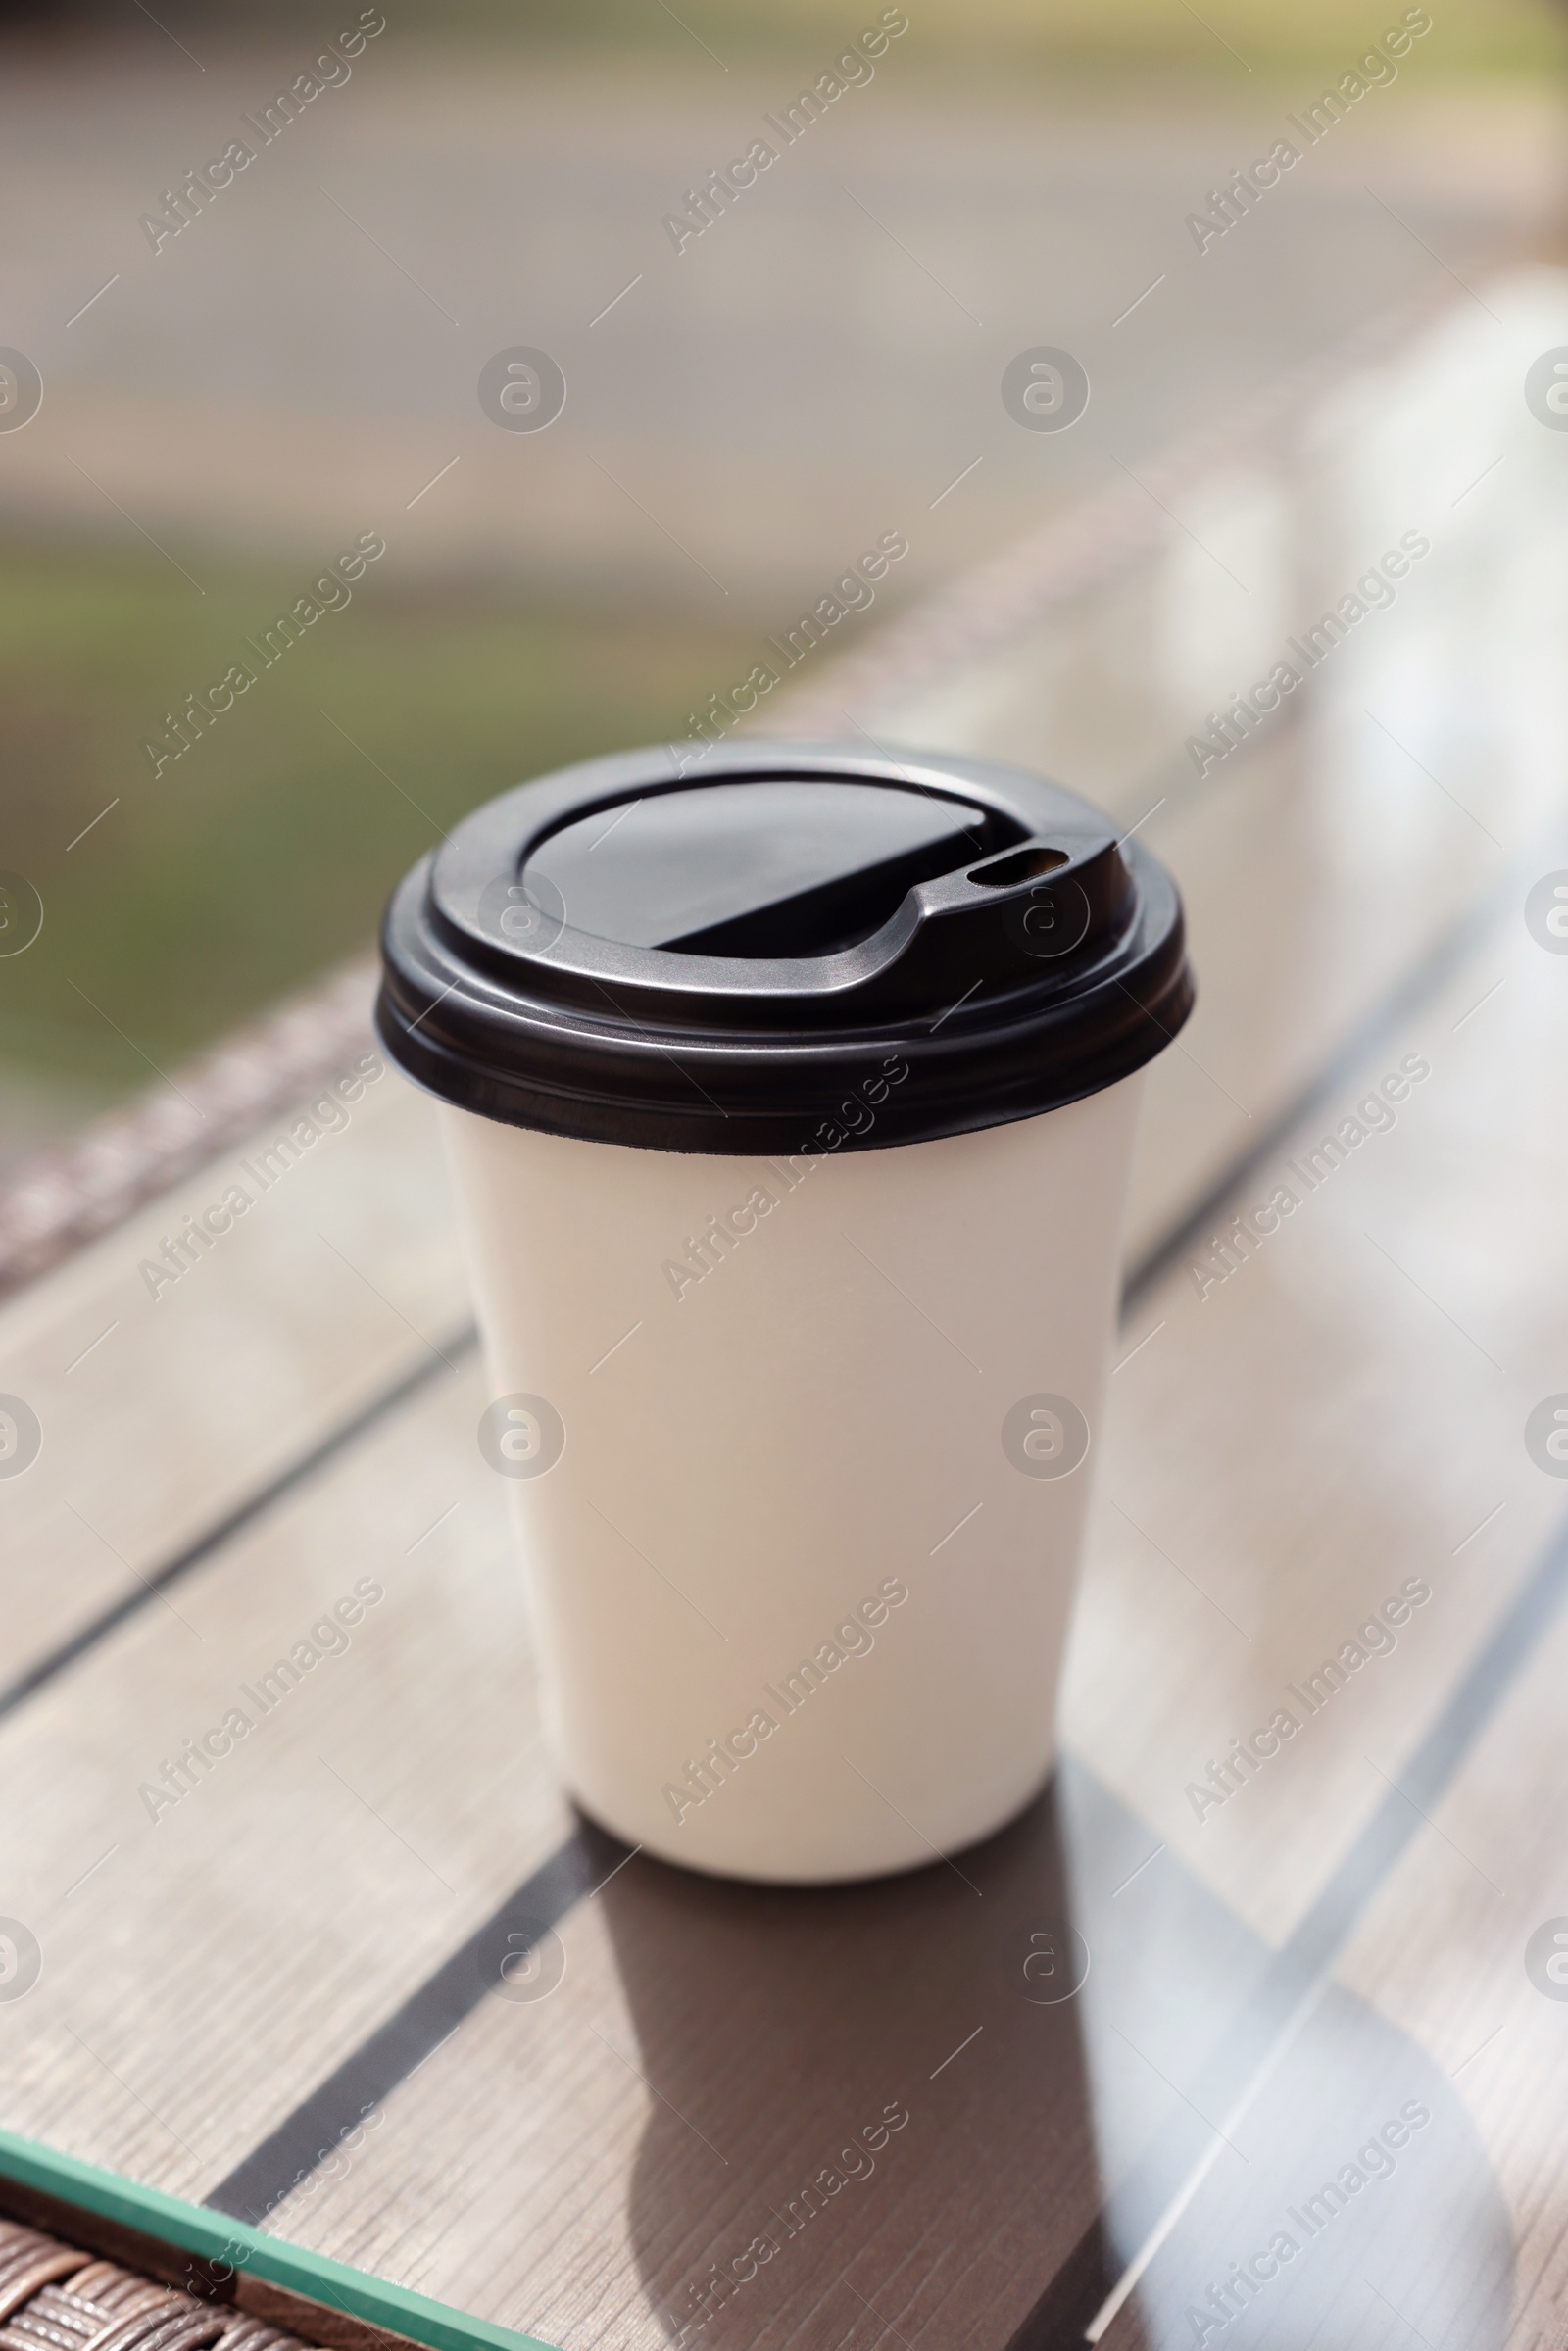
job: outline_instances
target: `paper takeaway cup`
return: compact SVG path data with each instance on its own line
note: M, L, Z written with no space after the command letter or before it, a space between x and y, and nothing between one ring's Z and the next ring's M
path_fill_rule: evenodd
M898 763L842 746L760 743L710 752L694 774L669 748L595 760L514 790L471 814L400 887L387 915L378 1028L393 1059L443 1102L492 1390L477 1444L511 1493L535 1616L549 1733L566 1788L601 1824L666 1860L752 1879L822 1883L917 1867L993 1832L1031 1799L1053 1768L1055 1687L1073 1592L1112 1331L1121 1214L1143 1071L1192 1008L1179 899L1164 869L1083 801L1024 771L915 752Z

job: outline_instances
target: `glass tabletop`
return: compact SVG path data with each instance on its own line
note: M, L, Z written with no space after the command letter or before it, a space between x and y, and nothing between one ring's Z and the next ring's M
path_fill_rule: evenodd
M552 2345L1071 2344L1526 2345L1543 2335L1562 2295L1560 2090L1568 2049L1568 1901L1556 1831L1568 1777L1562 1171L1568 1060L1567 447L1541 365L1568 346L1568 289L1546 269L1494 280L1109 495L770 713L771 723L1022 759L1099 800L1171 864L1187 901L1200 1010L1151 1081L1130 1212L1123 1314L1065 1693L1065 1756L1046 1795L990 1843L881 1884L804 1892L711 1882L628 1851L573 1813L555 1786L538 1720L529 1626L497 1484L473 1440L486 1396L428 1108L365 1048L361 1094L223 1246L160 1294L143 1266L235 1173L204 1168L0 1310L0 1375L24 1474L0 1478L9 1587L0 2210L71 2208L431 2345L524 2335ZM961 1539L899 1569L912 1583L962 1578Z

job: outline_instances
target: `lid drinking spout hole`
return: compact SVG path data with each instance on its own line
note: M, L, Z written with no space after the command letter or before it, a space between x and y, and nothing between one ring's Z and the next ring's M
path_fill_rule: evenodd
M970 882L986 888L1004 888L1041 877L1070 862L1069 853L1049 847L1030 845L969 871L966 877Z

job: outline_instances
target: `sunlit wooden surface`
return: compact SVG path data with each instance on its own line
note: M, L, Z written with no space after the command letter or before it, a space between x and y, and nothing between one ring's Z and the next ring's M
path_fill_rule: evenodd
M172 1284L142 1268L292 1122L273 1126L15 1298L0 1315L0 1387L37 1413L44 1449L24 1477L0 1479L6 1619L0 1904L41 1946L39 1981L0 2005L1 2123L562 2346L975 2344L1548 2345L1564 2328L1568 1962L1548 1968L1568 1891L1560 1826L1568 1784L1568 1490L1525 1423L1568 1383L1568 960L1525 902L1568 857L1568 443L1525 406L1526 367L1568 336L1568 294L1544 273L1463 299L1395 363L1346 384L1277 468L1217 475L1172 522L1162 554L1035 641L960 661L894 708L847 683L846 719L875 735L1029 760L1099 798L1174 866L1188 900L1201 1006L1151 1084L1128 1238L1129 1288L1066 1694L1069 1760L1034 1813L962 1864L872 1888L788 1896L687 1880L584 1830L555 1791L537 1732L528 1629L498 1490L473 1438L486 1396L429 1106L387 1070ZM1185 743L1409 532L1431 545L1257 734L1200 775ZM356 1591L360 1615L226 1757L162 1804L169 1764ZM1031 1933L1089 1967L1060 2002L1030 1997ZM1224 1268L1213 1245L1284 1186L1298 1204ZM1294 1728L1244 1770L1233 1748L1285 1711ZM537 1939L535 1975L500 1973L514 1932ZM906 1575L961 1579L961 1542ZM1342 1159L1310 1187L1301 1171L1328 1136Z

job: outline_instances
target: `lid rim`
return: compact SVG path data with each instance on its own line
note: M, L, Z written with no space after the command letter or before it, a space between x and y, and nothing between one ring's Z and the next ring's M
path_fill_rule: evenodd
M1183 1027L1195 1002L1180 903L1172 878L1139 841L1119 843L1099 810L1044 779L994 763L914 754L905 762L832 746L739 746L704 780L832 778L905 785L916 770L934 791L993 809L1026 840L1054 832L1099 836L1095 861L1081 866L1082 942L1048 956L1027 936L1029 912L1054 884L1025 882L988 910L1012 924L1005 955L985 969L972 1006L962 992L976 939L968 895L932 884L913 941L926 961L904 967L903 997L879 995L880 967L841 991L812 989L810 957L769 965L773 980L724 992L723 958L691 957L707 967L707 993L670 987L670 951L628 949L630 999L589 973L589 990L568 992L547 947L475 953L437 890L444 850L430 854L405 877L387 908L375 1027L388 1053L415 1083L456 1108L539 1131L686 1153L734 1156L800 1152L837 1125L833 1103L868 1087L877 1105L855 1148L891 1148L1036 1116L1110 1086L1154 1058ZM600 808L668 784L657 751L586 763L504 796L464 821L514 857L581 805ZM472 880L471 835L463 845ZM609 1001L590 1009L592 988Z

